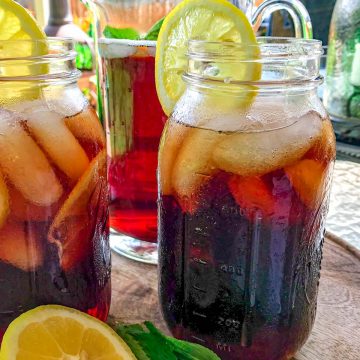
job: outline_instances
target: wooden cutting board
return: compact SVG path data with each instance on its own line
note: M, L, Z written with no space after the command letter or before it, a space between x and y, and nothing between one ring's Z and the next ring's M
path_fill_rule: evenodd
M335 236L328 234L325 241L324 254L319 293L317 317L313 331L307 343L297 355L294 360L360 360L360 252ZM112 276L112 304L109 321L113 323L119 322L134 323L149 320L155 323L158 327L167 332L166 327L162 319L158 305L157 288L157 266L141 264L113 253L112 258L113 263Z

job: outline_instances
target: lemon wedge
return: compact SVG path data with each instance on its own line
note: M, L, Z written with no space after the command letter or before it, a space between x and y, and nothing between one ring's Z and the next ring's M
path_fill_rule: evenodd
M160 31L157 43L155 76L156 80L156 86L159 99L165 113L169 115L172 111L176 102L185 91L185 84L182 79L182 75L187 67L186 51L189 39L198 39L208 41L231 42L241 43L251 45L257 44L255 35L249 22L244 13L226 0L185 0L175 7L166 17ZM242 68L242 73L246 74L246 80L249 81L259 79L261 71L261 66L253 64L249 62L246 69ZM230 74L233 69L229 69ZM240 80L238 75L236 80Z
M6 77L29 76L48 73L48 65L42 63L36 64L30 60L30 62L18 61L13 60L9 61L1 61L5 59L11 59L20 58L22 59L42 56L48 53L48 47L46 41L46 35L29 12L19 4L12 0L0 0L0 71L1 77ZM12 82L0 88L0 97L2 103L12 102L16 99L32 99L38 97L39 91L32 83L26 83Z
M13 59L19 57L24 58L24 57L45 55L47 52L47 47L45 43L41 41L37 42L27 41L26 40L46 40L46 36L42 29L38 25L36 21L26 9L14 1L12 0L1 0L0 5L0 41L8 40L8 42L2 45L0 53L0 59ZM15 41L17 40L24 40L26 41ZM18 74L23 72L18 71Z
M51 243L57 244L62 268L66 271L70 270L73 266L80 262L88 255L86 250L92 248L91 244L84 243L83 239L87 239L91 241L96 224L97 217L91 216L88 208L92 198L95 203L92 207L99 207L104 206L99 202L105 202L107 192L106 175L106 150L102 150L91 162L86 170L82 175L59 211L56 215L53 222L50 227L48 238Z
M79 311L61 306L53 305L47 305L38 307L21 315L11 323L4 335L1 347L0 360L7 360L95 360L137 360L124 341L107 325L99 320Z

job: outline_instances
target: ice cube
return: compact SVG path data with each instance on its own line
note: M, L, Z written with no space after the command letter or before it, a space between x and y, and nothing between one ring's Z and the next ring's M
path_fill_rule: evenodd
M34 232L28 230L25 223L12 223L8 222L0 231L0 260L8 263L25 271L33 270L40 266L43 262L44 256L43 247L39 238Z
M292 125L278 129L269 131L249 132L242 132L229 135L215 147L212 155L212 159L216 167L225 171L244 176L259 176L271 172L289 165L302 157L313 145L321 136L322 122L318 114L314 112L311 112L306 115L294 120Z
M75 181L82 175L89 165L89 160L84 150L80 145L78 141L68 128L63 117L57 113L46 110L40 107L41 108L34 108L22 113L26 120L31 133L53 161L69 178Z
M72 86L62 87L57 88L51 87L48 89L43 89L42 93L47 109L60 115L63 117L68 117L73 116L81 112L87 105L87 100L83 95L77 84Z
M107 187L106 182L106 150L103 150L93 159L86 171L75 186L59 211L49 229L48 238L49 242L57 244L62 267L65 271L70 269L85 257L90 247L87 243L92 239L94 228L94 223L98 220L92 217L90 212L91 208L90 204L91 198L98 187L102 191L106 191Z
M323 197L325 189L324 183L328 172L323 164L312 159L304 159L284 169L299 197L306 206L313 209L321 205L321 200Z
M181 123L194 127L222 132L239 131L247 130L252 125L247 116L251 108L251 103L254 93L247 91L241 92L235 95L231 93L227 93L219 91L204 95L197 92L187 92L180 98L173 111L172 118Z
M8 109L22 115L30 113L36 110L39 111L50 111L58 114L62 117L68 117L73 116L81 112L88 104L86 99L77 85L64 88L46 88L42 90L42 99L38 99L30 101L24 101L6 105Z
M172 188L171 179L173 167L180 148L186 135L190 129L190 128L184 125L174 122L168 122L166 126L160 143L159 162L159 182L161 193L164 195L170 195L173 189Z
M242 209L244 209L247 216L253 217L256 209L261 212L261 215L269 217L273 215L275 207L275 200L270 190L266 184L261 178L255 177L243 177L236 175L234 175L229 178L228 183L229 188L236 201Z
M188 132L186 138L185 138L173 167L172 178L172 183L180 202L193 203L197 197L200 186L209 180L212 175L217 171L217 168L212 161L211 156L218 143L223 140L226 135L214 131L194 128L190 128Z
M105 147L105 137L103 128L97 116L95 111L88 105L83 111L76 115L65 119L65 123L71 132L77 139L95 141L103 147Z
M25 199L21 193L17 189L12 186L9 187L10 207L10 211L11 215L19 221L47 221L55 216L56 212L58 211L61 200L47 206L39 206L32 203Z
M9 111L0 109L0 167L3 173L10 181L21 193L24 197L33 203L42 206L47 206L57 201L63 193L63 189L56 176L45 155L39 147L23 128L17 116Z
M322 135L321 137L320 148L322 145L324 153L322 156L323 157L325 161L334 160L336 156L336 140L333 128L331 122L329 118L326 119L322 121Z

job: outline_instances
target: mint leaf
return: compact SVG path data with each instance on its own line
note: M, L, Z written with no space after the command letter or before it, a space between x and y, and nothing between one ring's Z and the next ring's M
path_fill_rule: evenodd
M138 31L132 28L115 28L110 26L106 26L103 33L106 38L119 39L140 40L141 37ZM148 32L142 39L145 40L157 40L159 32L165 18L162 18L154 24Z
M140 35L139 34L135 29L131 28L115 28L110 26L106 26L103 32L103 33L106 38L119 39L123 39L136 40L140 39Z
M221 360L218 356L210 350L200 345L172 338L164 335L150 322L145 322L144 324L126 325L121 325L116 329L118 333L128 345L138 360Z
M119 335L120 335L130 348L138 360L177 360L171 349L165 342L163 338L156 335L152 334L144 328L142 324L137 324L133 325L123 325L119 326L116 330Z
M159 32L164 21L165 17L161 19L154 24L145 36L144 39L145 40L157 40L159 33Z
M163 339L172 349L175 356L177 360L221 360L218 356L210 350L201 345L181 340L166 336L159 331L151 322L144 322L145 325L151 334Z
M127 344L129 346L131 350L138 360L151 360L151 358L149 358L143 350L141 346L132 336L127 334L126 332L118 331L118 333Z

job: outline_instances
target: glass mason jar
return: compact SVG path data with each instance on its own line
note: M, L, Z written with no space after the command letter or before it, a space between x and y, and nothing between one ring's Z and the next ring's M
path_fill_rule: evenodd
M246 359L267 360L290 359L306 340L314 324L324 235L324 222L328 209L329 193L335 154L335 140L331 123L317 93L317 87L323 81L319 76L319 61L322 51L321 41L281 38L258 38L259 47L230 43L215 43L190 40L188 52L189 64L184 77L187 87L167 123L162 137L159 154L159 284L161 309L168 327L176 337L200 343L214 350L224 360Z
M160 138L167 117L164 113L157 97L155 82L155 61L156 41L121 39L104 39L104 29L108 26L119 28L133 28L142 36L147 33L154 24L168 13L181 0L92 0L97 21L98 39L97 46L100 63L100 81L102 90L108 146L109 166L111 248L123 255L148 263L157 263L157 182L156 178L157 156ZM258 7L253 0L230 1L242 9L255 27L259 26L262 18L274 10L287 9L292 15L297 35L307 37L312 35L310 18L300 1L290 0L264 0Z
M50 39L37 41L21 40L0 42L0 245L0 338L10 322L24 311L43 304L60 304L79 309L103 320L107 318L110 302L110 249L108 244L106 158L105 139L102 127L94 111L89 105L76 84L80 74L74 65L75 53L71 40ZM14 58L15 48L41 50L43 56L24 57L20 49ZM12 54L11 58L7 58L7 53Z
M326 107L330 114L334 119L345 120L358 126L360 119L360 0L337 0L330 25L327 65L326 83L324 97L324 102Z

